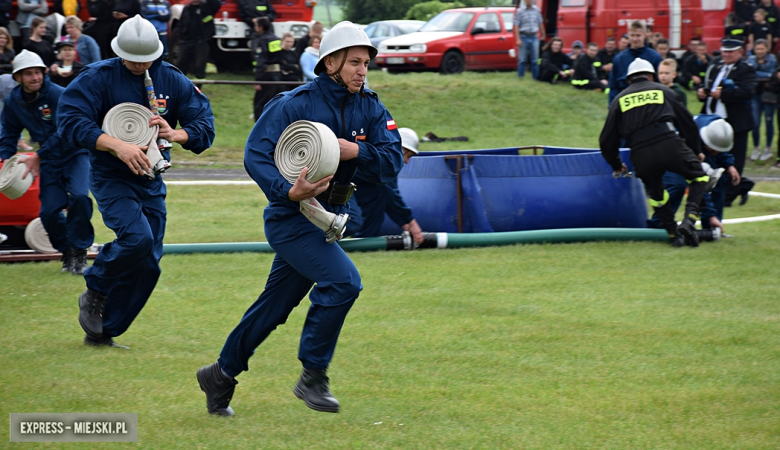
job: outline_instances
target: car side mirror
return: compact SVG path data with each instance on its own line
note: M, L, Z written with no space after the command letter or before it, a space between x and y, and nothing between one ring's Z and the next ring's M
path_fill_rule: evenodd
M474 27L471 32L472 35L482 34L485 33L485 29L481 27Z

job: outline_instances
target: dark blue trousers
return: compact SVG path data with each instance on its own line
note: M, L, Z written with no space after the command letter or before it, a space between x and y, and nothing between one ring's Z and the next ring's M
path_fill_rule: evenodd
M94 230L90 222L93 211L92 201L89 197L90 166L87 153L73 156L65 162L58 161L52 162L42 161L40 168L40 189L39 198L41 206L39 215L53 247L63 253L70 248L85 249L92 245L94 238ZM67 216L62 212L67 208Z
M347 314L362 289L361 279L356 267L342 249L336 244L326 244L323 232L310 223L302 214L283 220L266 219L265 230L268 241L276 253L264 291L257 300L246 312L238 325L229 335L221 352L219 360L220 367L231 376L236 376L248 369L248 361L256 349L277 326L284 324L292 311L311 289L309 297L311 302L301 335L298 358L306 369L327 369L332 358L341 329Z
M163 240L166 222L166 208L165 203L166 189L160 177L150 181L142 177L135 181L93 173L90 186L106 225L117 235L115 240L103 246L94 263L85 273L85 280L88 288L107 296L106 306L103 315L103 335L110 337L118 336L125 332L148 300L160 276L159 262L163 253Z

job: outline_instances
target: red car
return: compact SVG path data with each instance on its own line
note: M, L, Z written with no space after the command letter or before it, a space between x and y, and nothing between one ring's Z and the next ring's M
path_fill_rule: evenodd
M430 20L417 32L388 39L382 42L378 48L379 52L375 60L377 65L392 72L438 70L444 74L453 74L468 70L482 70L515 69L517 65L516 48L512 31L515 8L509 7L481 7L479 8L461 8L444 11Z

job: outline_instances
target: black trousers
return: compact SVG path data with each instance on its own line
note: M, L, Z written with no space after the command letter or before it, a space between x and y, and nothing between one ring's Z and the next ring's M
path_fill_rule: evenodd
M693 152L680 137L673 137L648 146L636 149L632 149L630 158L635 167L636 174L643 182L651 204L657 213L662 226L668 231L671 237L677 234L677 225L674 219L674 214L667 202L669 197L665 190L663 179L664 173L668 171L676 173L682 176L690 182L686 211L686 218L689 212L697 215L708 178L702 168L701 163Z
M209 53L209 43L205 40L188 40L184 39L179 42L178 47L176 52L177 56L176 66L185 74L191 73L197 78L205 78L205 71Z
M734 165L739 174L742 175L745 164L748 144L748 137L750 130L734 134L734 145L731 152L734 157ZM740 184L736 186L729 184L727 188L724 205L730 206L736 197L743 195L751 190L755 183L746 178L742 178Z
M253 104L254 116L256 122L262 114L264 107L274 96L283 91L283 86L277 85L262 85L262 89L255 92L254 100ZM280 81L281 74L277 72L275 73L266 73L262 75L258 81Z

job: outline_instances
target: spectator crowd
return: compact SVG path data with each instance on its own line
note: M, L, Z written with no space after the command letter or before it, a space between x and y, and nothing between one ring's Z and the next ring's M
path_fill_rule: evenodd
M627 87L626 72L629 64L638 58L648 61L656 68L658 81L675 91L679 101L687 105L686 90L699 94L702 89L711 89L719 73L712 70L722 66L722 48L710 49L702 39L695 37L689 40L684 52L679 57L671 51L670 43L662 33L652 31L651 27L639 20L629 23L627 34L607 38L602 47L596 42L584 43L578 40L572 42L570 54L563 51L567 44L557 35L547 39L542 11L535 4L535 0L524 0L515 14L513 30L518 51L517 77L523 78L528 67L533 79L554 84L569 83L575 88L607 93L610 102ZM739 61L755 74L756 80L748 86L750 98L745 103L750 105L751 124L746 132L752 136L753 148L749 155L751 161L768 161L775 155L771 148L774 135L774 119L780 92L780 67L775 56L780 49L780 9L770 0L741 0L727 17L724 26L724 39L740 43L741 53ZM780 142L773 167L780 170ZM760 128L764 124L763 143ZM731 85L727 80L727 86L719 86L724 89ZM736 145L740 146L738 135Z

